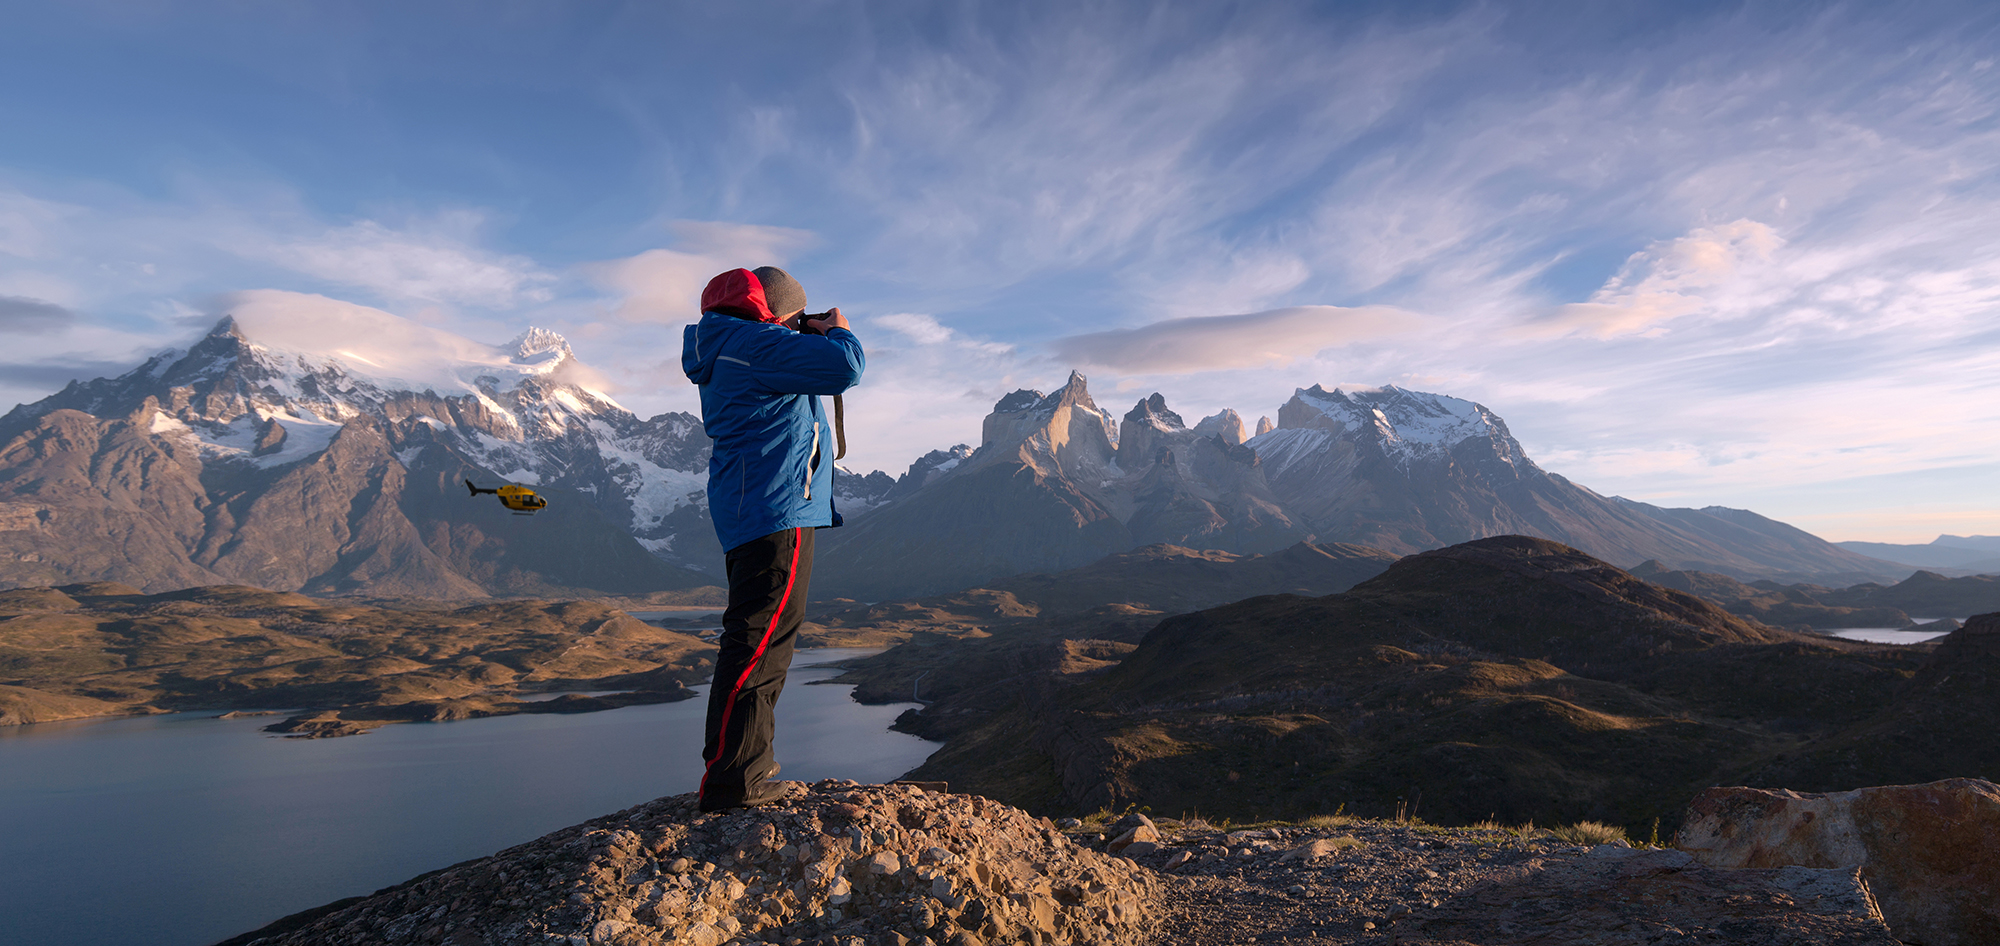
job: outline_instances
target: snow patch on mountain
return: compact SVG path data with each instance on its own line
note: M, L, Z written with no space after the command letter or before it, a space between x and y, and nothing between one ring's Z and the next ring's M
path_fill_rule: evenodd
M1327 431L1313 428L1280 428L1252 438L1245 444L1255 451L1264 468L1267 477L1280 477L1297 463L1320 454L1333 441L1333 435Z
M841 465L836 465L833 483L834 508L845 518L851 519L872 511L890 502L898 481L879 470L863 475Z
M267 411L241 416L228 423L197 423L193 425L163 411L154 414L147 428L157 436L176 438L193 444L205 458L244 462L266 470L306 459L326 449L342 426L341 422L323 420L309 411L299 412L305 416L281 411ZM276 421L284 428L286 435L280 449L261 455L255 453L261 427L268 421Z
M657 528L666 516L683 506L693 504L705 505L708 472L705 464L697 470L680 470L660 465L645 455L637 445L618 437L600 422L594 425L601 438L598 447L615 484L623 491L631 506L630 528L636 533L645 533Z
M1449 447L1472 437L1490 436L1492 428L1486 411L1476 403L1449 396L1416 392L1387 385L1379 388L1326 392L1319 387L1299 392L1300 399L1332 418L1376 427L1389 440L1425 447Z
M1491 440L1500 458L1511 464L1520 453L1501 421L1483 406L1460 398L1407 390L1391 385L1375 388L1327 391L1317 385L1309 389L1299 389L1280 412L1278 429L1323 428L1340 439L1370 444L1398 463L1445 461L1456 446L1471 440Z

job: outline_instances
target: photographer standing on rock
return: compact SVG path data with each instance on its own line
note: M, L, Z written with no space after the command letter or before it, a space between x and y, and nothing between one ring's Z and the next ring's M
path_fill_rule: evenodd
M708 488L709 509L723 549L729 590L708 708L700 807L707 812L768 803L782 797L773 750L774 708L783 687L803 613L813 559L815 529L843 522L832 504L833 461L827 455L834 436L818 396L840 394L860 381L865 362L863 350L837 307L819 316L805 316L806 296L802 286L782 269L766 266L755 270L735 269L714 277L702 293L700 321L684 330L683 369L699 387L704 427L713 442Z

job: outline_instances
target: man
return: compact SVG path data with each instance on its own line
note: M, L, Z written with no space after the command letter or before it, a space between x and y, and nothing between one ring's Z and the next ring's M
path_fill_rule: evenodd
M704 427L713 442L708 488L709 508L725 557L729 596L710 695L699 806L704 812L766 804L783 796L772 747L775 705L785 680L803 610L813 561L814 529L842 524L832 502L832 431L817 395L837 395L858 383L864 368L863 350L838 308L809 319L803 287L781 268L728 270L712 279L702 294L700 320L684 330L683 368L699 387Z

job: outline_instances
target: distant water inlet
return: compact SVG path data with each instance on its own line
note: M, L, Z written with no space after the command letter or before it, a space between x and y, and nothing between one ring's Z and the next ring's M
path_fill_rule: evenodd
M433 869L496 851L571 824L698 785L704 699L575 715L523 715L438 724L395 724L361 737L291 741L258 732L272 717L225 719L193 714L0 728L0 946L202 946L334 899L367 893ZM872 651L823 649L799 652L779 710L778 753L786 778L887 781L920 764L937 745L886 729L905 706L863 706L850 700L851 686L802 686L836 672L803 668Z
M1923 625L1936 623L1939 619L1917 618L1917 626L1900 628L1880 627L1830 629L1820 632L1841 639L1890 644L1911 644L1922 643L1943 637L1965 621L1964 617L1953 619L1955 623L1934 631Z

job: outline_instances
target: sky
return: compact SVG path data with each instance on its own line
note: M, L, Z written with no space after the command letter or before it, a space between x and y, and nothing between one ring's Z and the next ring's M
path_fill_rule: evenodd
M1991 4L1066 2L346 3L0 2L0 406L29 401L192 340L246 293L282 293L300 317L334 320L359 305L492 344L535 324L563 333L618 401L643 416L699 407L678 366L679 338L707 278L734 266L783 265L805 285L814 311L838 304L869 351L866 378L847 398L850 468L898 472L923 451L971 441L995 400L1016 388L1052 389L1081 369L1098 404L1120 415L1155 390L1190 421L1230 407L1254 424L1303 387L1399 386L1479 401L1501 416L1539 465L1597 491L1666 505L1746 507L1830 538L1923 543L1940 534L2000 534L2000 11Z

